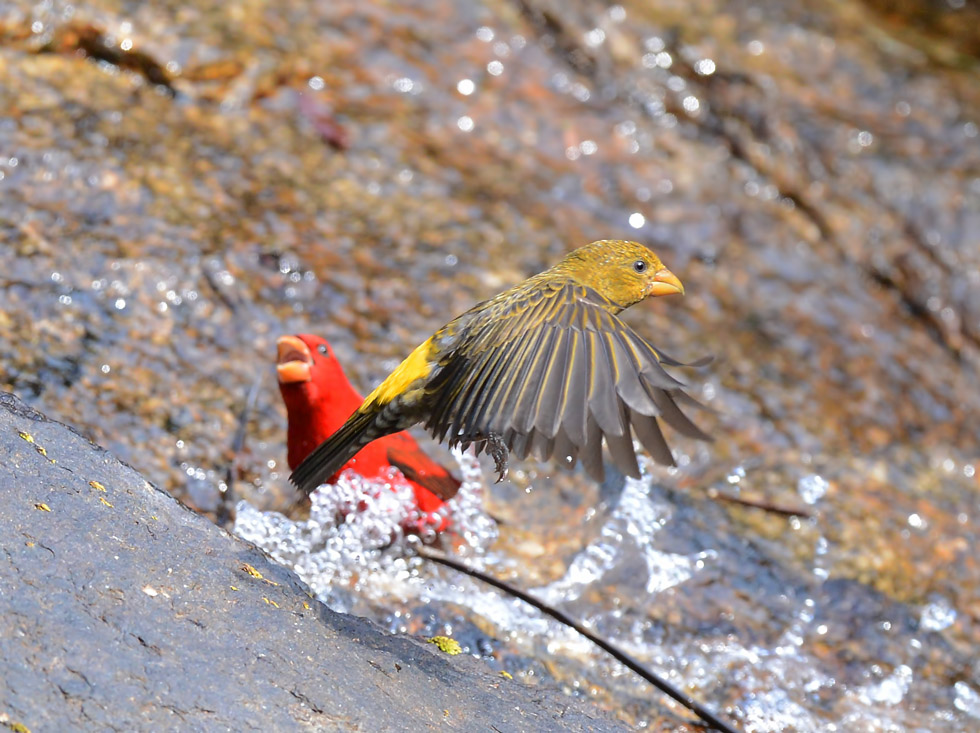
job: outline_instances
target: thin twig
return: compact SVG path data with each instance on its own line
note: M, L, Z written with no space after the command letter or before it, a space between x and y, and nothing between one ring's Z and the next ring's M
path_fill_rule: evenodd
M563 612L546 604L523 591L482 572L429 547L420 547L419 552L421 557L446 566L478 579L521 600L581 634L654 686L697 715L708 725L723 733L737 733L736 729L720 719L707 709L662 678L647 669L627 654L587 629Z
M769 502L762 499L753 499L748 497L732 495L717 489L709 489L708 494L709 498L720 500L748 507L760 509L769 512L785 516L795 516L808 519L813 517L812 513L807 510L796 507L785 506Z
M238 459L244 448L249 416L255 404L263 376L261 371L256 377L248 393L244 404L238 416L238 425L231 446L231 457L226 467L225 480L225 489L222 493L216 512L216 524L227 529L234 521L234 506L236 502L236 495L234 489L234 483L237 477L237 469Z

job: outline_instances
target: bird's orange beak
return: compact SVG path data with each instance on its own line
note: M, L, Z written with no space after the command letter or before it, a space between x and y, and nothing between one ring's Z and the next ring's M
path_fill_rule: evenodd
M306 344L300 339L295 336L281 336L277 341L277 372L279 384L291 384L311 381L311 370L313 362L312 354Z
M662 268L654 274L653 280L650 284L649 289L649 294L655 296L669 295L677 293L684 294L684 287L680 280L671 271L666 268Z

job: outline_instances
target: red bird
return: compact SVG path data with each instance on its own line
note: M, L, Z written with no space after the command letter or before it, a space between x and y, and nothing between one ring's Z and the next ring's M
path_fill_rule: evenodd
M292 336L282 336L277 341L277 371L280 391L287 409L288 427L287 431L288 463L293 471L319 445L337 431L351 413L359 407L363 399L347 379L329 343L320 337L304 334ZM418 509L425 513L435 512L457 493L461 483L445 469L424 453L414 438L405 432L398 432L369 443L335 474L327 479L327 483L335 483L343 470L350 469L365 478L389 479L391 466L398 468L412 488ZM443 516L435 529L442 532L449 523Z

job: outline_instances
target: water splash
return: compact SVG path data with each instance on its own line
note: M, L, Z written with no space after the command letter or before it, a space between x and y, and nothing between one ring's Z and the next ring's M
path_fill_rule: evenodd
M957 611L950 605L949 601L943 598L937 598L930 603L923 607L920 618L920 625L923 629L931 631L940 631L952 625L957 620Z
M366 479L346 471L335 484L322 487L312 494L309 519L295 521L275 512L261 512L245 502L238 503L234 533L263 549L279 562L293 568L319 599L336 611L349 612L357 605L358 598L419 598L424 590L418 578L421 560L413 556L412 545L438 541L433 526L439 519L420 514L414 503L412 489L396 470L387 481ZM496 526L482 510L482 474L475 456L454 452L463 481L458 493L442 510L452 522L449 542L454 541L472 553L483 553L496 537ZM417 534L405 534L403 527L421 524L430 527Z
M810 505L814 505L825 496L829 488L829 482L824 478L817 474L810 474L798 480L797 489L803 501Z
M802 595L787 616L783 633L764 646L724 631L719 635L702 631L697 637L668 633L643 610L647 606L603 608L592 599L598 589L616 587L627 574L631 585L654 597L689 582L721 562L718 549L685 554L668 552L656 546L680 509L657 492L653 480L645 471L641 480L624 479L603 494L611 507L596 537L573 557L561 579L529 591L539 599L570 611L657 673L708 702L723 689L743 690L730 707L741 728L750 733L898 730L893 721L922 675L913 657L898 662L889 675L872 663L858 681L837 678L834 665L812 652L808 639L827 634L826 607L831 600ZM365 614L400 631L411 630L404 622L414 611L391 613L392 606L434 604L466 608L466 618L479 618L481 632L506 641L519 654L574 662L576 669L592 669L597 677L632 698L648 699L649 689L572 630L476 580L432 565L412 554L414 544L435 538L406 535L401 529L413 506L410 489L397 481L377 482L345 474L334 488L314 493L310 519L296 522L273 512L262 513L242 502L235 531L296 570L319 598L335 610ZM482 510L483 474L473 454L456 452L463 487L447 508L453 529L440 539L473 566L501 577L519 570L520 557L495 546L496 526ZM971 717L980 717L980 695L961 681L950 690L956 709ZM940 600L922 608L922 626L947 621ZM829 542L818 537L813 569L820 581ZM804 691L807 700L837 699L833 716L818 703L807 705L796 691Z
M902 664L895 668L891 675L876 683L865 686L856 691L859 698L864 704L870 705L876 703L881 703L891 706L901 703L910 689L913 679L913 671L908 665Z
M687 581L710 560L717 556L711 549L690 556L660 551L653 546L654 538L671 518L673 509L665 502L657 502L650 496L651 481L648 476L642 479L626 478L618 501L602 528L598 539L590 544L574 557L563 577L533 591L536 597L551 604L577 600L590 586L599 582L608 572L632 560L638 551L646 566L646 593L658 593Z
M980 695L965 682L960 681L954 684L954 694L955 692L954 706L975 719L980 720Z

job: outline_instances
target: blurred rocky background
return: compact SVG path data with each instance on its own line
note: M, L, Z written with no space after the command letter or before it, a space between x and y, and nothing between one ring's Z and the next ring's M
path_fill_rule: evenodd
M328 337L359 388L371 389L415 345L456 314L594 238L632 238L652 245L687 286L687 296L641 304L627 316L636 329L681 360L714 353L714 364L682 375L717 413L700 420L717 438L709 447L672 436L679 469L653 469L645 490L609 500L581 474L553 477L553 467L530 462L487 493L487 506L502 522L489 564L518 585L536 587L748 730L975 730L980 723L980 438L980 11L969 0L841 0L834 2L525 1L142 3L0 2L0 388L80 430L189 506L214 517L230 468L235 493L259 510L286 511L294 498L286 481L284 416L272 367L278 334L309 331ZM470 651L530 682L542 676L615 712L626 722L659 730L685 730L681 715L630 673L552 628L506 624L466 605L374 598L367 604L381 623L407 632L458 629ZM243 450L232 448L239 417L254 386ZM791 517L750 504L797 509Z

